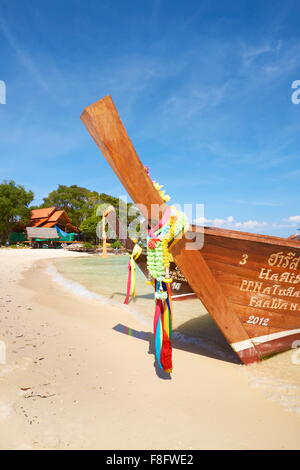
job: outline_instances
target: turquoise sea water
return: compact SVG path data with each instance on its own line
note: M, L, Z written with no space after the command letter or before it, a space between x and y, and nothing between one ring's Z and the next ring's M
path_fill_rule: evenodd
M129 258L127 255L111 256L105 259L93 255L86 257L59 259L55 261L53 274L57 273L59 277L55 279L62 284L70 282L69 287L77 294L80 290L81 295L93 295L101 301L106 299L118 303L122 309L125 297L127 281L127 267ZM173 302L173 322L175 333L174 337L183 345L183 349L189 350L189 345L193 345L193 351L217 359L234 362L236 357L228 345L201 303L197 298L188 300ZM300 349L299 354L295 351L289 351L280 354L256 364L243 368L248 377L250 386L259 388L266 397L275 401L288 410L300 413ZM141 320L145 325L145 331L151 331L154 311L154 299L152 287L146 284L144 275L137 268L137 297L129 303L130 308Z
M126 254L117 256L110 256L104 259L99 256L94 256L55 260L55 266L58 272L65 277L82 285L90 291L122 304L124 303L126 291L128 270L128 262L129 258ZM173 302L174 320L174 327L184 329L187 333L189 321L193 321L194 325L193 330L189 331L195 336L199 336L204 331L215 328L213 321L211 320L202 304L196 299L189 299L189 300ZM154 309L154 298L152 286L147 285L145 277L137 267L137 294L135 298L130 301L130 306L134 308L145 320L151 323L152 321Z

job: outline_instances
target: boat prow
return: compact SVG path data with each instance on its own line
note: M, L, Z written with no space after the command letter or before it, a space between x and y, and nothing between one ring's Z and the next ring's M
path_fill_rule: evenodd
M298 239L286 239L206 227L202 228L192 226L188 233L171 248L174 261L184 275L193 290L202 302L242 362L246 364L260 360L264 357L299 345L300 337L300 245ZM119 117L111 97L106 97L85 109L81 118L91 135L134 202L143 205L146 217L151 213L152 207L156 207L157 221L163 215L167 207L144 168L133 146ZM201 249L187 249L191 235L204 237L204 243Z

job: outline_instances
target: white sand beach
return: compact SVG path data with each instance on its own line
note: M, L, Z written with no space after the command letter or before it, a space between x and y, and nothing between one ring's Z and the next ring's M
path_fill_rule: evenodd
M260 388L252 387L246 367L202 355L195 350L174 349L174 372L171 380L164 380L155 373L153 355L149 353L149 342L123 334L113 329L119 324L124 324L138 331L145 331L145 326L133 315L119 307L72 295L53 281L46 271L48 261L58 257L77 257L82 255L59 250L0 249L0 340L6 348L6 363L0 366L0 449L299 449L300 413L286 410L279 402L270 400Z

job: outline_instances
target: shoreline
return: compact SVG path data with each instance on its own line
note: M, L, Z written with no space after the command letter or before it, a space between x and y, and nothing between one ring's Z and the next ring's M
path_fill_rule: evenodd
M247 374L242 366L209 357L184 349L174 348L174 371L171 380L164 380L156 375L153 355L149 353L149 337L131 337L115 329L121 324L141 333L151 333L135 316L117 306L72 295L52 280L45 272L45 266L58 254L45 250L4 250L0 251L2 269L0 278L1 326L0 340L5 341L7 349L7 364L0 367L0 449L240 449L300 449L298 434L300 415L285 411L281 406L266 399L260 391L249 386ZM83 256L73 253L66 256Z
M140 310L138 306L125 305L124 303L105 296L91 290L82 284L73 280L61 273L55 264L55 259L54 262L49 262L45 266L46 273L51 277L52 282L56 283L65 291L80 298L94 300L98 303L106 305L110 305L126 312L133 316L149 333L144 333L144 337L152 334L153 320L150 321ZM198 354L208 355L217 359L240 364L239 358L235 354L224 338L219 339L221 335L218 331L217 339L212 333L212 337L208 340L207 335L197 336L193 336L183 333L182 329L187 329L181 326L173 329L173 347L181 349ZM154 296L148 308L153 309ZM135 336L135 330L131 330L131 335Z

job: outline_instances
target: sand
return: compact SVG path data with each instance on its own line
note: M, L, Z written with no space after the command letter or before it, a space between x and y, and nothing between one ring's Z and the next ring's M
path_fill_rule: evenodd
M0 365L0 449L300 449L299 431L300 414L286 411L279 404L269 401L260 390L249 386L249 378L244 366L204 356L195 350L174 349L174 372L171 380L162 379L156 374L153 355L149 353L149 341L122 334L114 328L120 323L139 331L145 331L145 326L135 317L121 308L72 295L53 282L45 270L50 259L58 257L81 255L58 250L24 250L0 249L0 339L6 347L6 364Z

